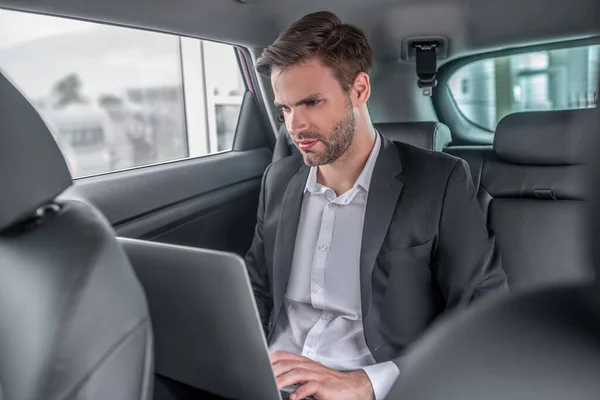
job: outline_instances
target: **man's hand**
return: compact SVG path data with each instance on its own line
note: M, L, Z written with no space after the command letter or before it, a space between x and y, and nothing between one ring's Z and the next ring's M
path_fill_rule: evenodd
M370 380L363 370L348 372L341 372L330 369L308 358L283 351L278 351L270 356L279 389L296 383L300 387L290 395L290 400L300 400L311 395L318 400L374 400L374 394Z

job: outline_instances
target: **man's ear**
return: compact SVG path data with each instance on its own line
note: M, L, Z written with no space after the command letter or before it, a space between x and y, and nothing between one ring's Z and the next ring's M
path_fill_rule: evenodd
M366 73L362 72L357 75L355 79L352 87L354 94L353 99L352 99L356 106L366 104L369 99L370 95L370 78Z

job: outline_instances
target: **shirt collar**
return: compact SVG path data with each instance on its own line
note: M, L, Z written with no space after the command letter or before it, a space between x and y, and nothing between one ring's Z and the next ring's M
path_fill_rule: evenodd
M380 134L376 129L376 138L375 143L364 167L356 181L354 187L359 186L368 192L370 187L371 179L374 168L381 146L381 141ZM321 185L317 183L317 177L318 167L313 165L310 169L306 183L304 192L308 191L311 193L317 193L322 192L325 188Z

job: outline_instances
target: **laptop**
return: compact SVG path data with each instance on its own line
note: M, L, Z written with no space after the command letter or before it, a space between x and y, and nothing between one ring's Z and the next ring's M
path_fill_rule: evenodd
M292 386L278 389L269 357L268 347L256 305L244 260L237 254L225 252L125 238L117 238L125 251L146 293L154 332L155 356L155 373L228 399L245 400L285 400L296 387Z

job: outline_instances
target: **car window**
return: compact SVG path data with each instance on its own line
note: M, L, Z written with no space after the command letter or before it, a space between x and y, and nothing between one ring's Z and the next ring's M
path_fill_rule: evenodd
M146 31L0 9L0 69L29 99L50 126L74 176L81 177L231 150L243 96L246 90L233 46L202 40Z
M600 62L600 45L589 46L528 53L488 59L477 61L459 68L449 79L449 88L456 105L465 118L476 125L490 131L494 131L498 121L508 114L517 112L584 108L593 107L597 103L598 73Z

